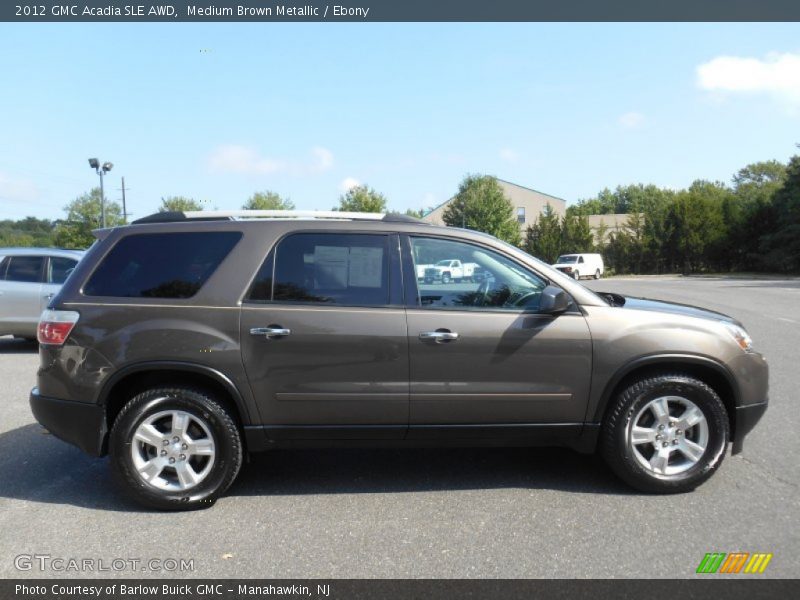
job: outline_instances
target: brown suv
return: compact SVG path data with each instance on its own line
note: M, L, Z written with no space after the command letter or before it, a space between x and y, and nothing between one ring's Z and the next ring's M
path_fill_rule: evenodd
M720 466L730 439L735 453L767 407L767 365L740 324L726 315L687 306L593 292L522 251L482 233L434 226L396 215L250 211L247 219L236 213L160 213L125 227L97 231L97 240L45 312L38 327L41 365L30 401L37 420L57 436L98 457L109 453L117 479L139 501L158 508L193 508L212 504L234 481L245 453L280 447L351 445L563 445L588 453L598 448L616 473L635 488L655 493L693 490ZM480 277L419 282L417 267L448 260L470 265Z

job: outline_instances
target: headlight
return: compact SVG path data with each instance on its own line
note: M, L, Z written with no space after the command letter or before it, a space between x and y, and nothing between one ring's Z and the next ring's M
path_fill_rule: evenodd
M723 322L723 324L741 348L746 352L751 352L753 349L753 343L751 338L744 328L741 327L732 323Z

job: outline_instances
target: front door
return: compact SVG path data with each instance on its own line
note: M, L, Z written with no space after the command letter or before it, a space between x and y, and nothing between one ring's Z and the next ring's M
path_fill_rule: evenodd
M308 232L292 234L281 240L268 256L243 304L241 322L241 344L245 368L269 437L276 439L358 439L402 438L407 430L409 377L407 332L400 280L398 236L390 234Z
M589 392L591 365L591 337L586 321L577 308L559 316L536 314L540 295L547 282L531 270L499 252L475 244L432 237L410 237L405 247L415 264L432 264L445 259L458 259L473 275L458 283L418 282L417 293L407 299L411 380L410 389L410 437L425 437L427 432L441 434L441 428L425 426L466 425L489 426L535 424L577 424L583 422Z

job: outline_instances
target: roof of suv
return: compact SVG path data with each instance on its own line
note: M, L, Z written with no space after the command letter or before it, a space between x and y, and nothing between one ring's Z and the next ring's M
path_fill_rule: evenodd
M85 254L85 250L66 249L60 248L34 247L14 247L0 248L0 256L39 256L43 255L50 256L67 256L79 259Z
M131 224L169 223L188 221L213 221L236 220L268 219L291 220L304 220L309 219L318 220L351 221L377 221L399 223L408 223L427 224L426 222L414 217L397 213L379 213L332 211L261 210L238 210L236 211L169 211L154 213L135 221Z

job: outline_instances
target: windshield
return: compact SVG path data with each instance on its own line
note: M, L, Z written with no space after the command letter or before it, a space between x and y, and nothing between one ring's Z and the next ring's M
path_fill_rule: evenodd
M557 264L571 263L575 263L576 262L578 257L575 255L564 255L559 257L557 261Z

